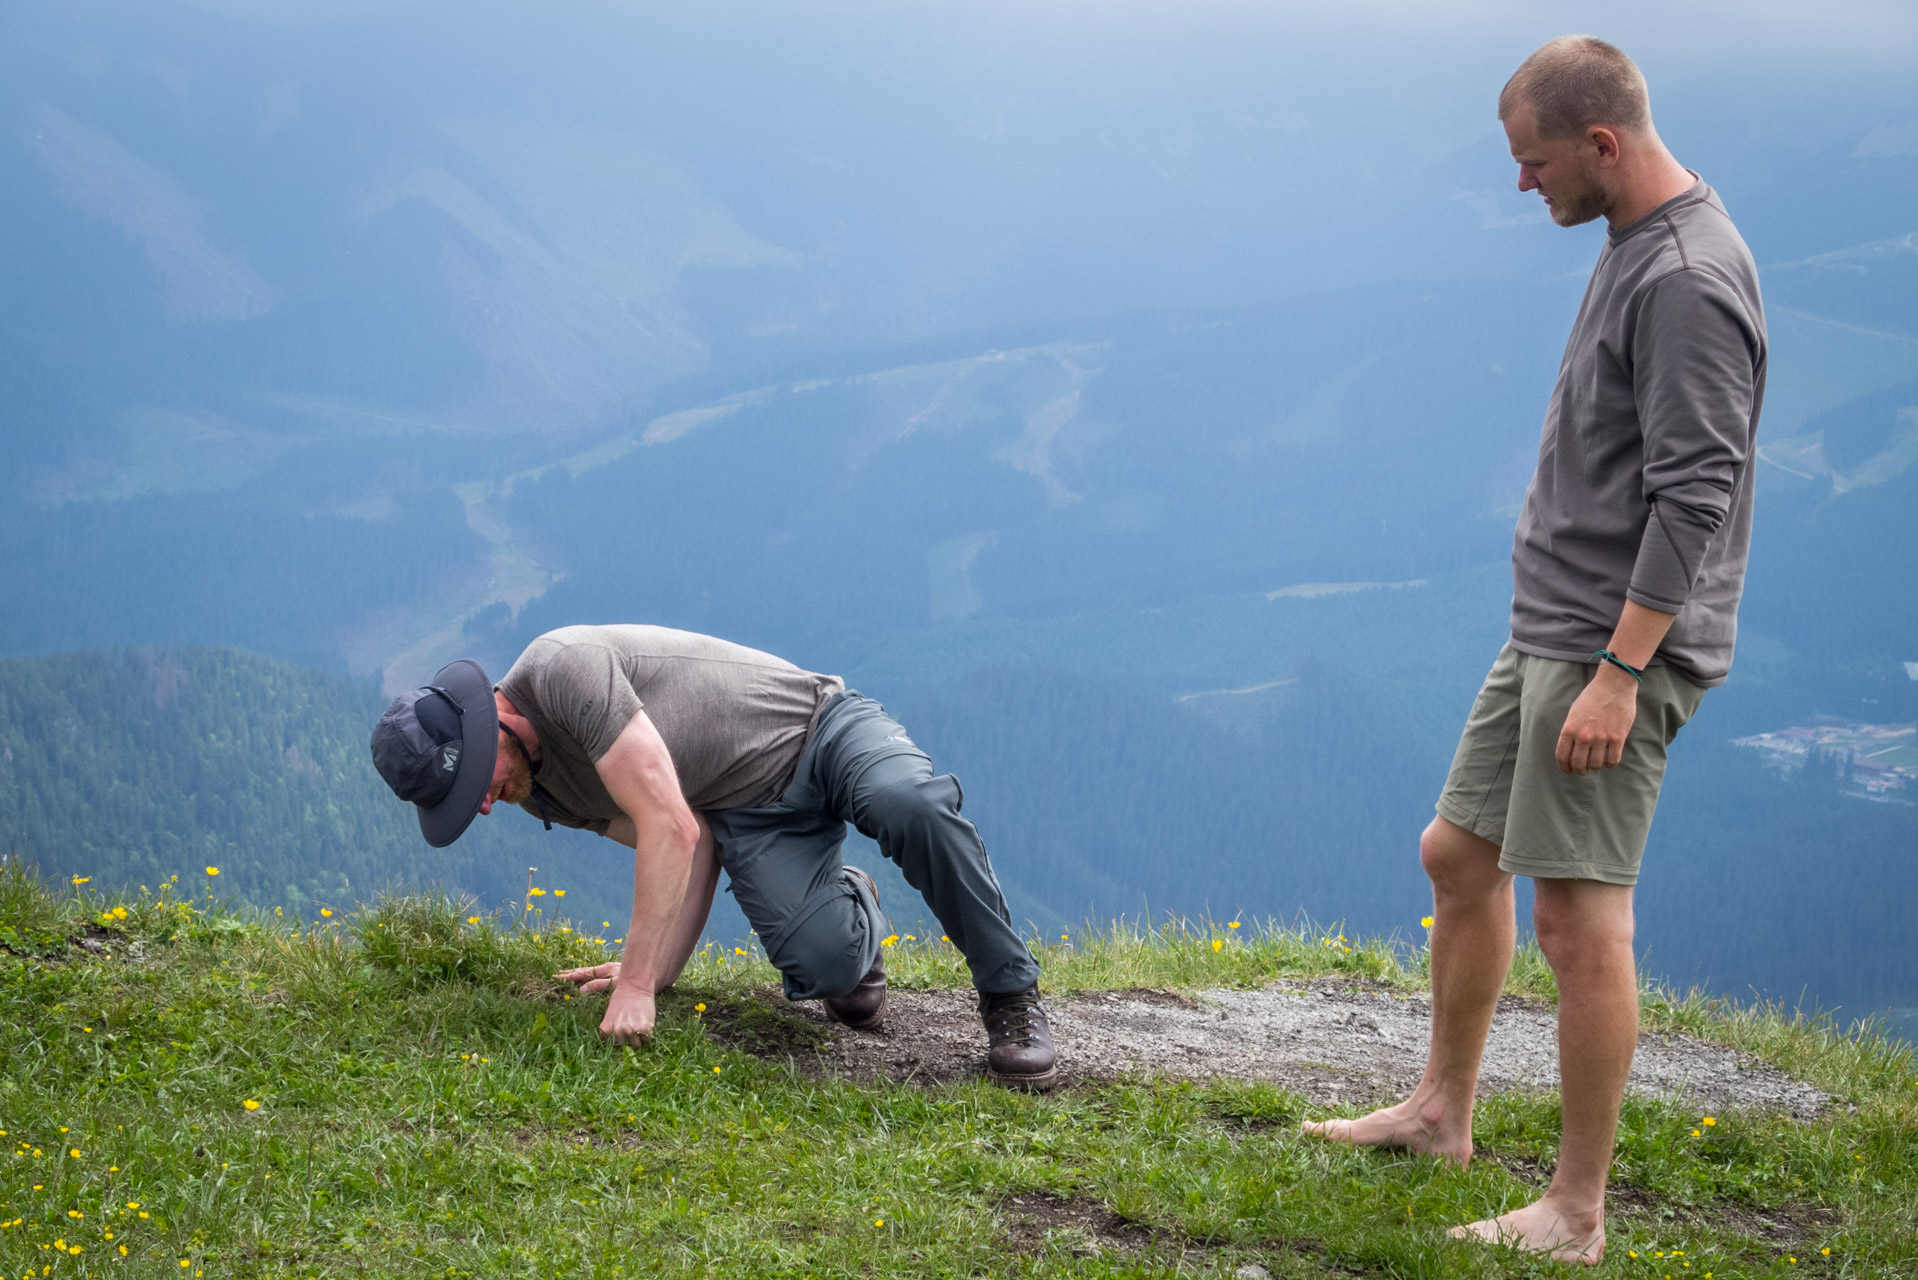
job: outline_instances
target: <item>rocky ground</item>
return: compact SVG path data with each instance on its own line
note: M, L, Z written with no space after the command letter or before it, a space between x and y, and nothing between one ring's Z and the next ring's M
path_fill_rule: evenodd
M1394 1100L1409 1091L1420 1075L1429 1038L1431 1009L1423 994L1326 978L1253 990L1211 989L1192 996L1157 990L1094 992L1049 1000L1065 1085L1141 1076L1197 1080L1227 1078L1269 1081L1325 1106ZM719 1038L763 1057L786 1057L808 1074L931 1085L982 1074L985 1040L970 991L893 989L882 1028L858 1033L826 1021L817 1004L788 1004L771 988L748 1001L717 1007L708 1015ZM1686 1102L1701 1109L1771 1109L1808 1120L1830 1101L1826 1094L1736 1051L1682 1035L1645 1034L1638 1047L1628 1088L1642 1095ZM1501 1000L1482 1066L1480 1093L1556 1089L1555 1009L1544 1002L1508 996Z

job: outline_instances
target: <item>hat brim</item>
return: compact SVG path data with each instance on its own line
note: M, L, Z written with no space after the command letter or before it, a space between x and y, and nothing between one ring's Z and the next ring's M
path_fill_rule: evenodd
M441 668L430 683L446 691L461 710L462 746L452 787L437 805L418 805L420 827L430 846L443 848L458 839L472 822L491 787L498 749L498 715L490 681L478 663L462 658Z

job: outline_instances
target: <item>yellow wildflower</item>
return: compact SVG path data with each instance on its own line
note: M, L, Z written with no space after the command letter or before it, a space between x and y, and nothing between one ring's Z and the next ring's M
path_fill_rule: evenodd
M891 947L897 944L899 940L899 935L893 934L881 940L881 945L885 947Z
M70 1149L69 1154L71 1158L80 1158L82 1154L81 1150L76 1147Z
M554 897L563 898L566 894L566 890L561 889L554 891Z
M1433 927L1435 922L1434 917L1428 915L1421 917L1420 923L1423 928L1430 929Z
M705 1003L701 1002L696 1004L694 1007L695 1012L702 1012L706 1011L707 1007Z
M1717 1122L1715 1118L1711 1116L1707 1116L1703 1118L1703 1124L1708 1127L1715 1126Z
M722 1072L722 1068L720 1066L716 1066L712 1069L714 1074L719 1074Z
M216 876L221 873L218 867L209 865L205 869L206 874L210 877Z
M1241 927L1240 921L1235 920L1227 923L1228 929L1237 929Z
M258 1110L261 1104L258 1100L248 1098L243 1103L243 1107L248 1111L253 1111Z
M334 914L331 909L323 907L320 912L321 916L329 918Z
M477 916L469 916L467 919L467 923L472 924L479 924L481 918Z
M90 882L91 876L84 877L76 875L71 878L72 884L76 886Z
M1212 942L1212 949L1216 952L1221 951L1223 946L1223 941L1215 938Z

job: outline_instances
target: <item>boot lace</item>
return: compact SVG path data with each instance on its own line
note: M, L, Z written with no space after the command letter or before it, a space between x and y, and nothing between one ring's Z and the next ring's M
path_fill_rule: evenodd
M1029 1046L1033 1038L1035 1013L1043 1014L1043 1004L1036 990L1028 989L1023 991L987 997L987 1013L1001 1035L1023 1046Z

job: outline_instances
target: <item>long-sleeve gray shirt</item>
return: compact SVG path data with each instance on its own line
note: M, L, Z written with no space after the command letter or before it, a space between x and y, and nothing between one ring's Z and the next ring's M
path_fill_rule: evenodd
M1655 658L1701 686L1721 684L1730 670L1754 505L1751 466L1767 364L1766 334L1755 263L1717 196L1703 181L1628 226L1611 231L1586 290L1546 414L1537 469L1518 522L1514 546L1513 646L1532 655L1581 662L1608 643L1627 600L1677 617Z

